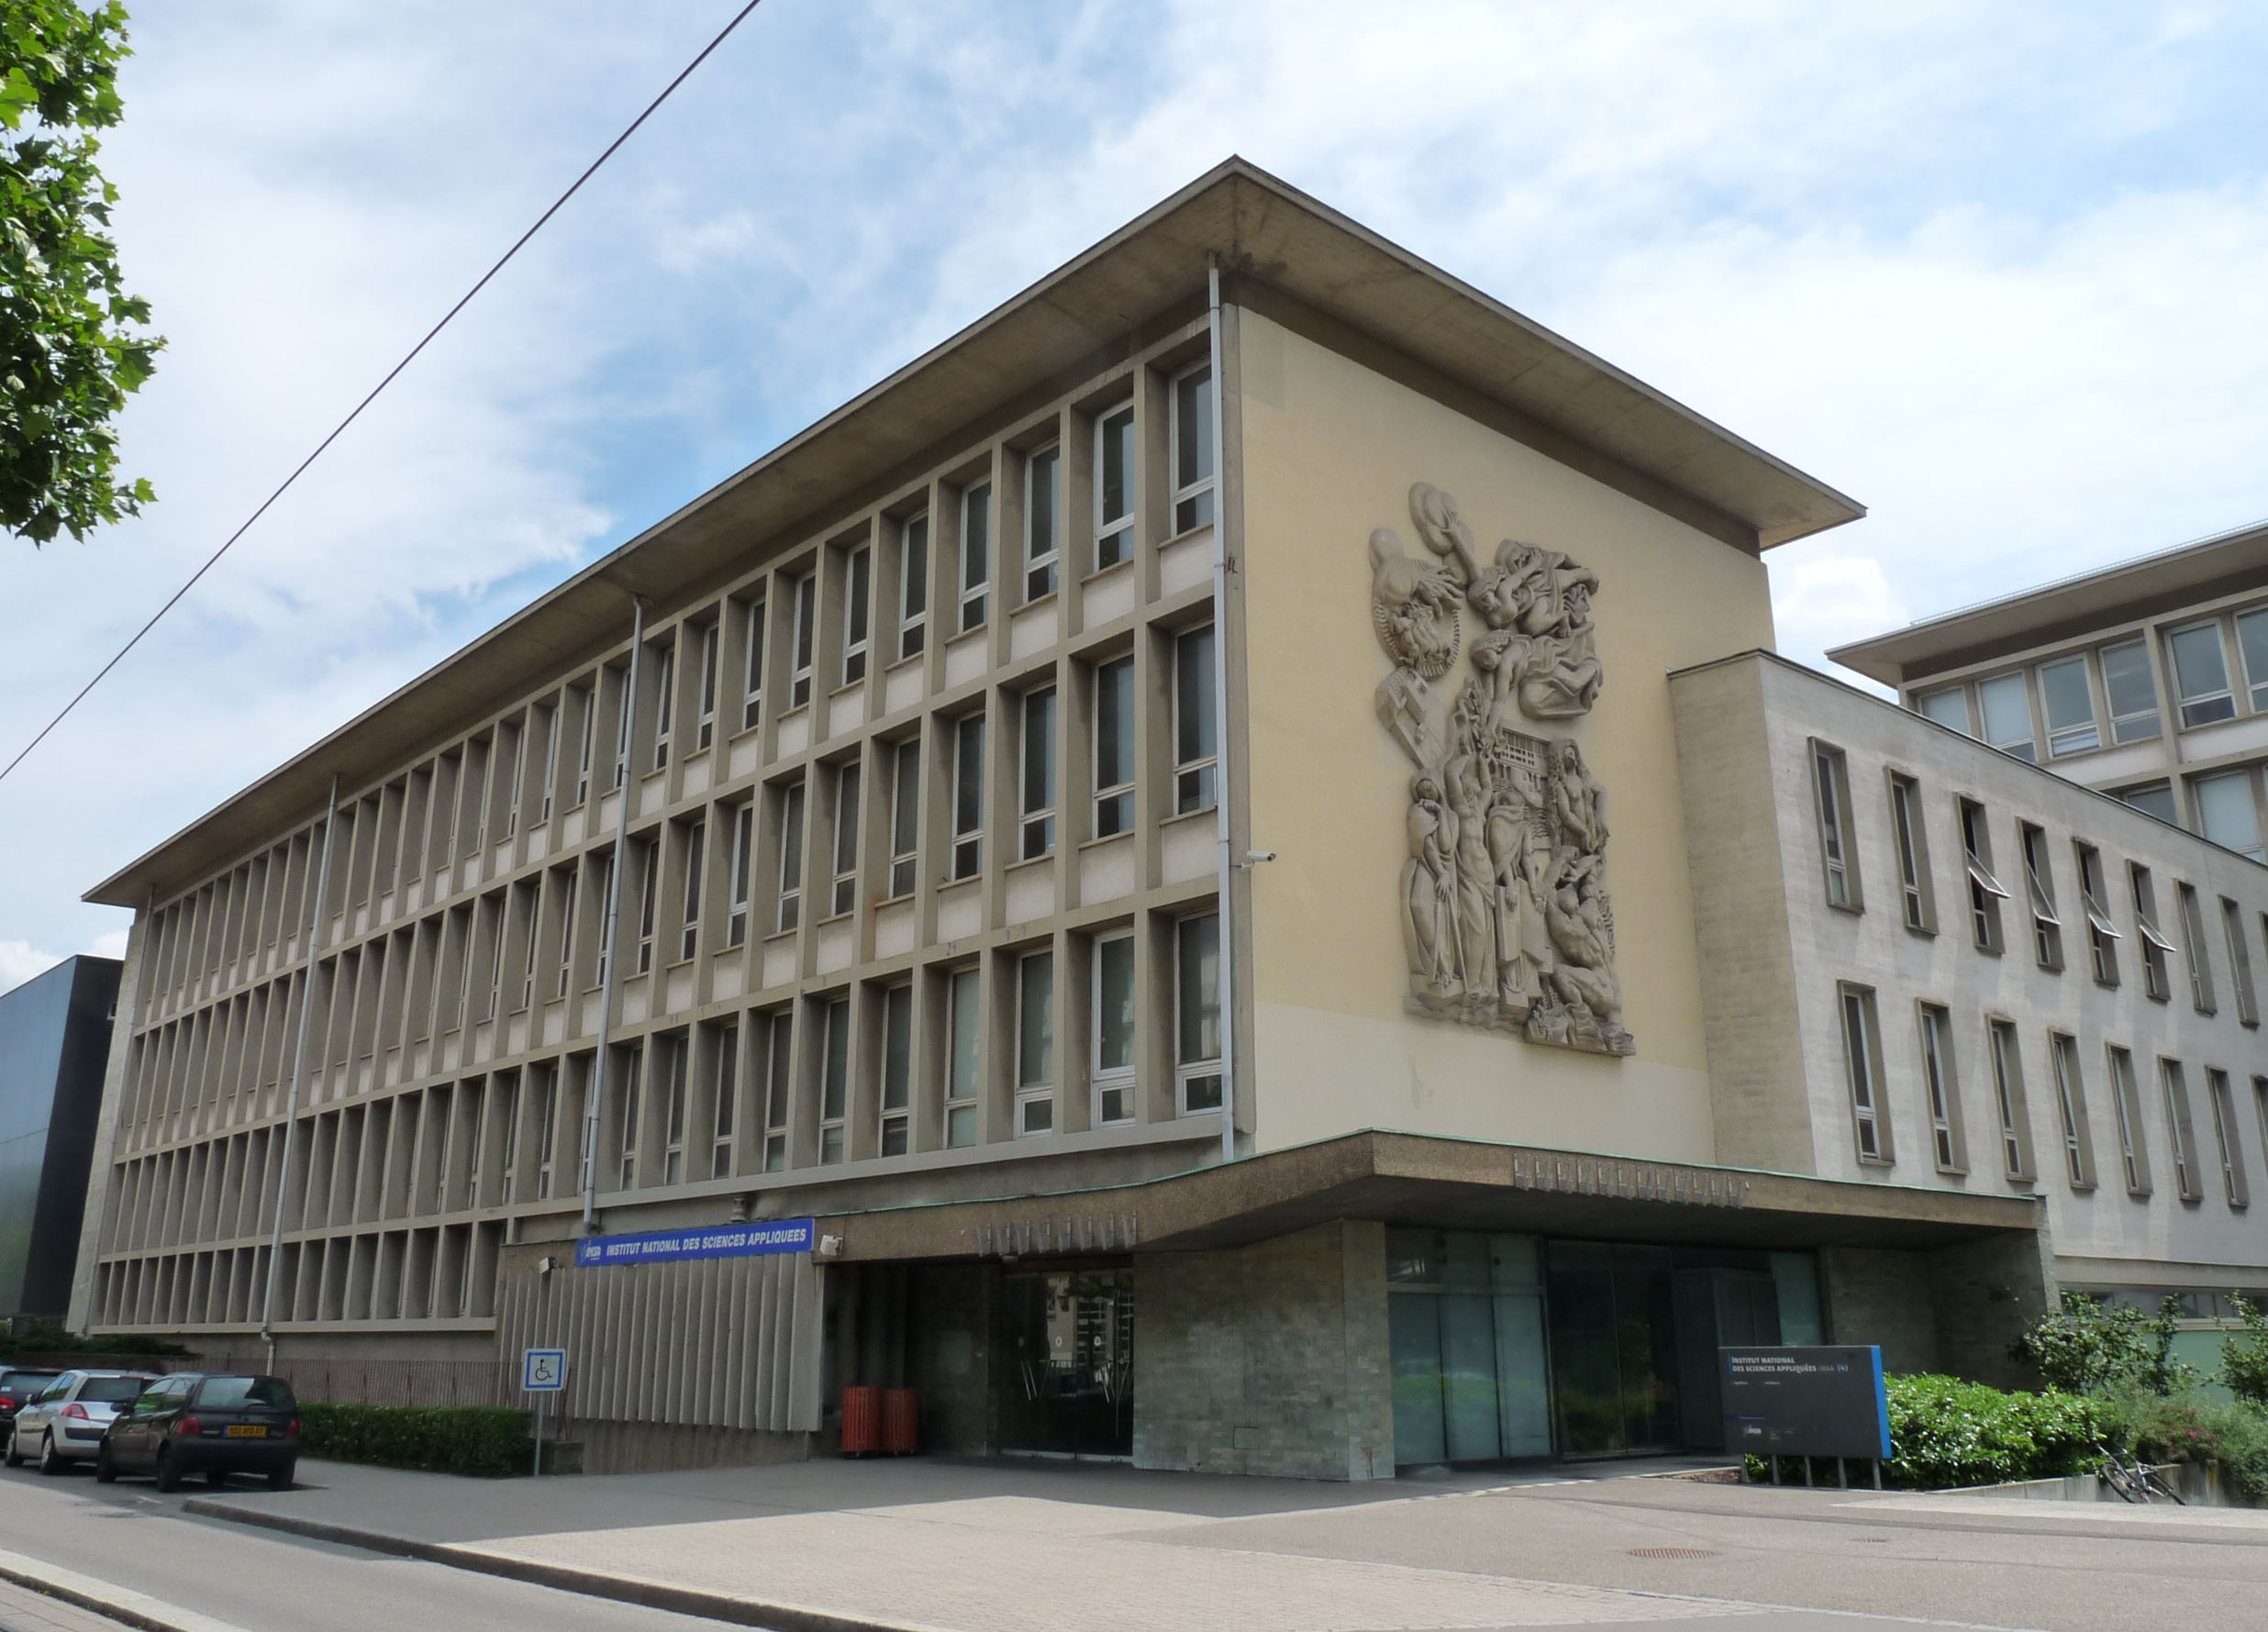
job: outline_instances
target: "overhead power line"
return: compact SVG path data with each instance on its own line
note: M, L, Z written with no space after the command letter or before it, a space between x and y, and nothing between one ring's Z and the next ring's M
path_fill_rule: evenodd
M0 772L0 781L14 772L261 518L582 188L762 2L748 0L732 17L417 342L159 609Z

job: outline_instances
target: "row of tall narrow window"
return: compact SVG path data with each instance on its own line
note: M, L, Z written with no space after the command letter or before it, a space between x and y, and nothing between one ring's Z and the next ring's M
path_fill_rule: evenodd
M1862 1164L1888 1166L1896 1160L1874 989L1845 982L1837 989L1856 1153ZM1937 1171L1965 1174L1969 1160L1951 1015L1944 1006L1922 1001L1917 1006L1918 1041L1916 1063ZM1986 1017L1984 1052L1991 1085L1997 1166L2011 1182L2030 1183L2038 1177L2017 1025L2005 1017ZM2073 1191L2092 1191L2098 1180L2080 1045L2068 1032L2048 1030L2048 1062L2066 1180ZM2153 1191L2147 1122L2132 1053L2122 1046L2107 1044L2105 1058L2126 1189L2139 1198ZM2179 1059L2159 1058L2156 1071L2177 1193L2185 1203L2202 1200L2208 1176L2198 1144L2186 1070ZM2209 1065L2203 1071L2222 1194L2231 1209L2249 1205L2249 1182L2230 1072ZM2268 1157L2268 1076L2253 1076L2251 1084L2263 1157Z
M2146 994L2154 1000L2168 1000L2172 994L2169 959L2178 951L2184 961L2193 1005L2198 1013L2216 1013L2218 995L2204 902L2192 883L2175 881L2177 948L2162 928L2155 883L2149 866L2129 861L2125 880ZM1811 752L1827 902L1840 911L1863 911L1846 757L1840 749L1815 740ZM1990 823L1982 803L1963 795L1955 799L1967 926L1973 946L1996 956L2006 949L2003 904L2017 900L1997 874ZM1908 773L1888 771L1889 811L1904 925L1918 934L1935 935L1938 926L1919 783ZM2017 910L2028 923L2033 960L2043 970L2061 972L2065 961L2063 924L2048 835L2040 825L2019 820L2017 830L2025 896ZM2110 988L2121 983L2118 943L2125 938L2110 914L2106 862L2097 846L2073 839L2073 861L2086 925L2089 966L2096 983ZM2237 1016L2247 1026L2258 1024L2259 1014L2247 914L2236 900L2223 896L2218 904ZM2262 915L2262 937L2268 937L2268 915Z
M739 1021L704 1027L706 1126L690 1121L695 1050L689 1031L660 1037L650 1049L635 1043L621 1049L615 1092L614 1177L621 1190L729 1176L738 1171L742 1043ZM969 965L941 971L942 1037L933 1038L927 1060L916 1059L915 982L909 977L880 988L879 1052L862 1068L878 1114L877 1154L885 1158L909 1153L917 1085L933 1085L946 1149L979 1142L984 1003L983 969ZM851 996L847 993L749 1016L750 1053L762 1125L746 1132L761 1141L761 1171L781 1172L793 1165L795 1034L798 1013L817 1031L817 1162L833 1165L847 1160L854 1060ZM1217 1112L1222 1103L1218 914L1204 911L1173 920L1170 1002L1175 1115ZM1134 1123L1138 1032L1134 936L1131 929L1096 933L1089 943L1087 1085L1095 1127ZM1043 949L1012 955L1004 972L1013 1016L1006 1062L1017 1138L1057 1131L1056 1028L1059 983L1055 952Z

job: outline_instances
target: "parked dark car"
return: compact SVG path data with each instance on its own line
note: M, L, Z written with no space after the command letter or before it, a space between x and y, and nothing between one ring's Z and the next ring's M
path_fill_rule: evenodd
M150 1472L160 1491L172 1491L188 1473L204 1472L217 1488L236 1471L264 1475L271 1489L290 1489L300 1448L300 1425L291 1387L284 1378L265 1375L177 1373L160 1379L111 1421L96 1457L97 1481L109 1483L122 1473Z
M56 1370L31 1370L9 1368L0 1370L0 1441L10 1434L17 1413L27 1404L56 1381L61 1373Z

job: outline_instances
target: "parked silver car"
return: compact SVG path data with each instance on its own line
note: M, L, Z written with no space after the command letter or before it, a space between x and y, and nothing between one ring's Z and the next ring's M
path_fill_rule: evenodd
M154 1379L149 1374L103 1371L71 1371L62 1373L17 1411L4 1458L8 1467L17 1467L35 1459L41 1473L59 1473L69 1460L94 1460L105 1433L114 1416L136 1399Z

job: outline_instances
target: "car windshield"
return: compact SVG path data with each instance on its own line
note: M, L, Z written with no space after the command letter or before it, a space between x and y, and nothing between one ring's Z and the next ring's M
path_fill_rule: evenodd
M289 1409L295 1404L290 1386L282 1378L237 1376L207 1378L198 1388L194 1404L195 1408L218 1409L245 1404Z
M147 1386L147 1380L138 1377L95 1377L87 1379L77 1396L80 1401L92 1403L122 1404L138 1398Z

